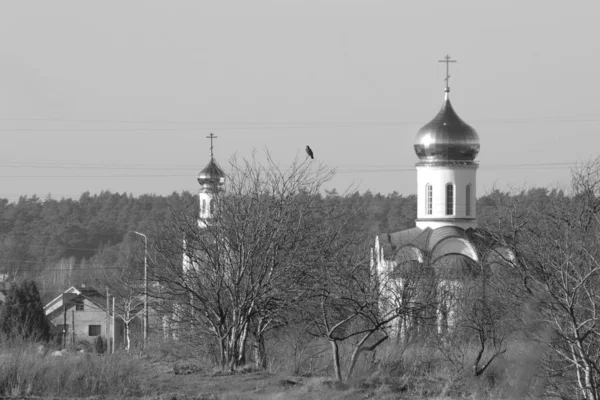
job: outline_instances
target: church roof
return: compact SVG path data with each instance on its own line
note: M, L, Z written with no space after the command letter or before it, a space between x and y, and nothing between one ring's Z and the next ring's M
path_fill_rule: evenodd
M476 157L480 149L479 138L476 130L463 121L455 112L450 102L449 95L449 90L447 87L445 100L441 109L433 119L419 130L416 136L414 147L415 151L421 162L446 162L450 161L467 162L472 162Z
M223 171L213 158L211 156L211 160L203 170L201 170L198 176L198 182L201 184L211 183L212 184L223 184L225 179L225 174Z
M462 228L453 226L446 226L435 229L428 228L422 229L417 227L392 233L380 235L380 243L385 246L386 244L393 251L404 246L412 246L424 251L431 252L437 244L448 238L453 237L463 238L468 240L466 233Z
M478 273L477 265L480 259L471 238L475 233L470 229L466 231L459 227L453 226L445 226L435 229L428 228L422 229L418 227L379 236L379 243L382 248L385 259L393 261L398 271L406 272L414 268L415 263L425 266L430 265L443 276L460 276L464 274ZM447 268L444 272L438 271L441 268Z
M430 251L434 249L437 244L448 238L453 237L458 237L466 239L465 231L461 228L454 226L444 226L431 231L429 238L428 246Z

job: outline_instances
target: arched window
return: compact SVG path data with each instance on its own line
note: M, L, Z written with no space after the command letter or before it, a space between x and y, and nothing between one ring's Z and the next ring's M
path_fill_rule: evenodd
M446 185L446 215L453 215L454 213L454 190L453 185L450 183Z
M202 201L201 213L204 214L206 213L206 201L204 198Z
M214 202L212 198L209 202L209 214L211 214L211 216L214 211L213 206L214 208Z
M466 201L466 210L465 212L466 216L470 216L471 214L471 184L468 184L466 187L465 199Z
M426 215L432 215L432 186L431 184L427 184L425 190L426 199L425 200L425 211Z

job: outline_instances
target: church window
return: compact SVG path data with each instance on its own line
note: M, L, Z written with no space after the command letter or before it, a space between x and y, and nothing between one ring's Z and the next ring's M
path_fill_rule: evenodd
M453 185L450 183L446 185L446 215L453 215L454 213L454 190Z
M466 187L466 213L465 211L466 216L470 216L471 214L471 184L468 184Z
M432 215L432 185L427 183L426 188L426 202L425 207L426 215Z
M212 198L209 202L209 207L208 211L211 216L214 211L213 206L214 208L214 203Z
M204 198L202 201L201 213L204 214L206 213L206 201Z

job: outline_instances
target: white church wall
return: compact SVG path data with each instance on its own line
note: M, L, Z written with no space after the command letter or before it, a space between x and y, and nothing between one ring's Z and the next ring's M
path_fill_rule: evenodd
M418 197L417 212L417 227L424 229L428 227L434 229L449 225L459 226L464 229L476 227L476 179L477 163L468 165L417 166L417 193ZM453 214L446 215L446 186L450 182L453 186ZM427 194L426 189L428 184L432 186L432 213L427 215ZM470 184L470 197L468 202L466 196L466 187ZM470 212L467 214L467 204L470 204Z

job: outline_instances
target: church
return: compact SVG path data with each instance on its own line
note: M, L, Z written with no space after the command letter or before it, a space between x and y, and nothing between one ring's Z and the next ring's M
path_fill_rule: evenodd
M441 295L458 290L463 280L477 275L480 260L475 244L476 222L476 174L479 164L475 160L480 148L479 138L475 129L462 120L453 109L450 100L448 65L452 60L446 55L446 83L444 98L441 109L434 118L417 132L414 147L418 160L416 164L417 180L417 212L416 227L402 231L380 234L375 239L372 262L380 277L396 276L397 284L402 285L403 274L412 269L417 269L430 271L432 281L437 282L436 295L438 304L435 314L438 333L451 328L455 320L455 309L449 296ZM410 328L411 322L400 319L394 327L395 334L401 336ZM392 288L382 288L386 296L385 290L395 290Z
M206 228L210 223L213 217L214 207L214 197L223 189L225 182L225 174L214 158L213 147L213 141L216 137L212 132L207 138L211 140L210 153L210 162L199 172L197 180L200 186L198 197L199 203L199 210L197 222L199 229ZM187 244L187 239L184 239L183 270L187 271L194 267L193 263L190 256L186 250Z
M452 294L459 290L464 281L477 276L481 270L480 254L474 244L481 239L477 233L476 206L476 176L478 165L476 158L480 149L479 137L475 129L461 119L451 105L448 67L452 60L446 55L446 82L442 107L435 117L417 132L414 147L418 160L416 164L417 180L417 212L416 227L402 231L380 234L375 238L371 262L380 277L397 276L396 286L381 288L384 296L402 285L402 273L411 270L427 271L431 275L429 280L436 283L435 293L437 308L433 316L436 322L438 332L442 333L452 327L456 320L456 310ZM209 163L197 176L200 185L198 227L205 228L210 224L213 211L213 197L224 188L225 174L213 157L213 140L215 136L211 134L211 155ZM398 336L402 336L416 323L400 317L393 329ZM184 249L183 270L187 271L195 267Z

